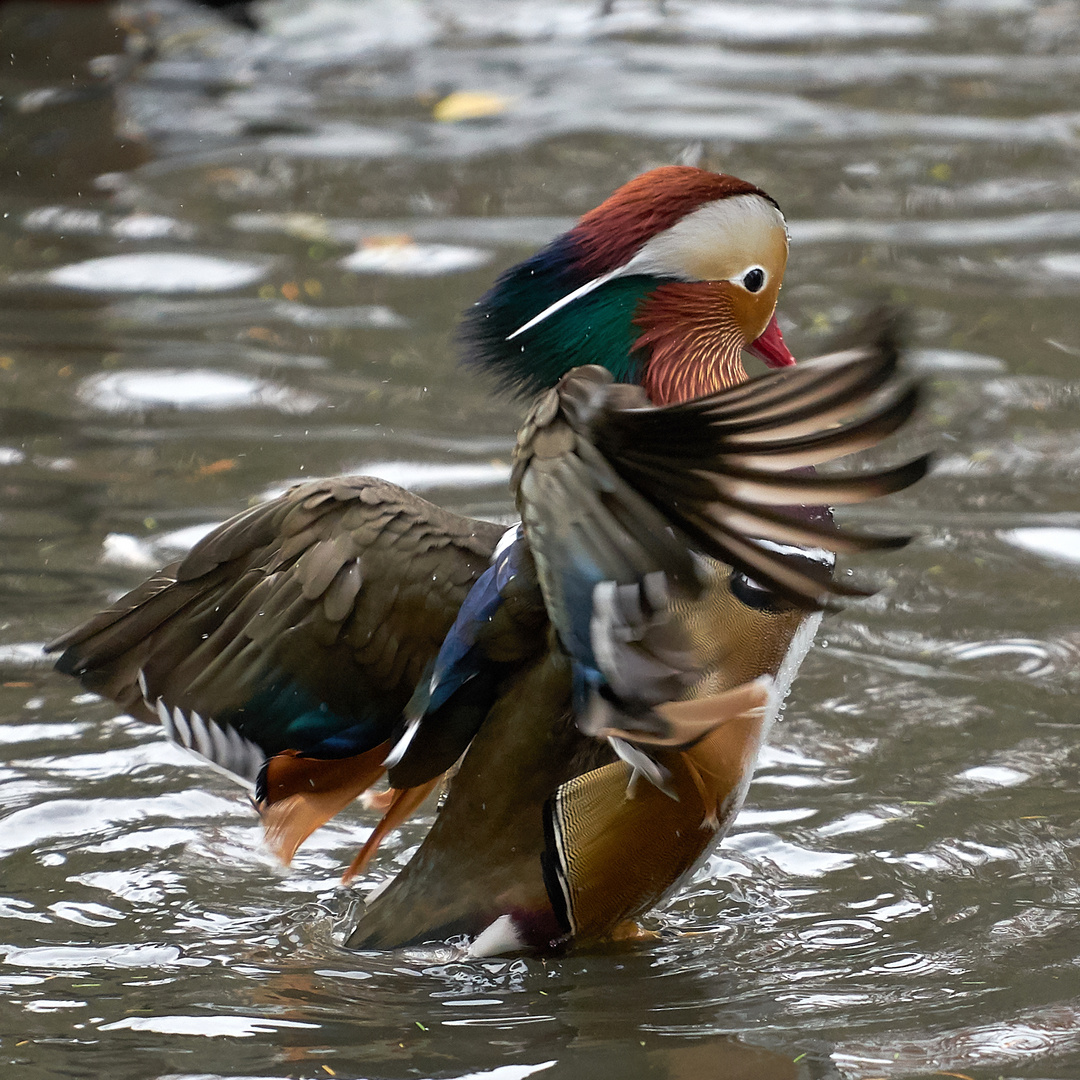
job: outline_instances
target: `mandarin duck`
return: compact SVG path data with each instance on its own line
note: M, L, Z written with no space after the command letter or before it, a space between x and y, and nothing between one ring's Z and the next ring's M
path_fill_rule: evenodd
M390 948L464 933L475 955L624 937L725 832L742 803L756 755L824 610L860 590L832 579L833 554L901 546L907 538L868 536L837 528L826 505L855 502L904 488L925 473L926 459L871 473L818 477L811 466L878 443L912 415L919 395L897 372L897 349L887 325L867 346L795 367L774 317L788 250L784 219L772 198L746 181L689 167L666 167L631 180L542 251L506 272L464 318L464 359L492 371L516 394L540 394L520 431L510 480L522 521L512 528L458 516L380 479L351 476L307 483L225 521L178 561L48 648L62 653L56 666L250 787L271 849L286 863L309 834L388 774L389 790L374 797L384 814L345 876L360 874L389 830L404 821L441 782L447 785L434 824L407 866L367 903L345 943L353 948ZM777 369L749 382L740 357L744 348Z

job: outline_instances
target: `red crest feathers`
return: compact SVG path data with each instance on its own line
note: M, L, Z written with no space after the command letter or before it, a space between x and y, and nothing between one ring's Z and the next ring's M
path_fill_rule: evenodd
M618 189L605 201L582 217L570 234L573 240L578 264L588 280L625 264L647 240L673 225L701 205L723 198L748 194L757 195L776 205L773 199L756 186L732 176L710 172L690 166L667 166L654 169L635 178Z

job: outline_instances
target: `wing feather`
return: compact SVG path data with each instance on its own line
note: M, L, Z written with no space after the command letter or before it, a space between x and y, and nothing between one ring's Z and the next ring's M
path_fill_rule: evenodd
M716 394L662 408L653 408L637 388L613 385L603 369L580 369L565 377L551 400L533 414L522 433L514 473L519 503L540 563L547 594L559 593L556 570L582 582L581 562L622 584L655 570L670 570L669 545L648 542L648 537L687 538L704 553L747 574L802 608L831 607L837 597L864 594L850 585L821 579L803 560L794 560L762 543L811 545L846 553L902 546L908 538L862 534L792 510L796 506L856 503L904 489L927 473L929 457L878 470L849 474L816 475L806 468L876 445L907 422L918 407L922 390L901 375L894 327L886 324L873 343L770 374ZM575 477L575 487L560 492L530 479L536 473ZM569 537L560 520L569 513L577 525L568 550L559 550ZM577 441L556 434L560 425L573 431ZM568 464L570 460L590 463L586 473ZM632 500L637 500L632 516L623 512Z
M346 730L356 745L335 745L334 756L362 753L387 739L425 666L431 662L473 580L485 569L502 528L448 513L385 481L354 477L309 483L233 517L198 543L184 560L165 569L104 612L50 644L50 651L63 651L57 666L147 721L169 713L170 725L190 747L193 735L184 717L206 717L196 749L218 757L211 722L228 736L234 730L268 757L281 752L320 753Z

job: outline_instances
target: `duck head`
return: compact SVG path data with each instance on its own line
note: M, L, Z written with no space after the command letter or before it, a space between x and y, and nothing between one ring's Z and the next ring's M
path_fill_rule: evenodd
M740 352L745 349L775 368L794 364L775 319L775 307L787 259L788 243L784 218L775 201L758 187L736 178L691 167L675 166L654 169L630 181L537 254L505 272L491 289L465 315L460 336L466 361L493 370L509 390L526 396L555 385L563 374L579 365L598 364L609 369L618 381L639 383L658 406L706 394L746 379Z

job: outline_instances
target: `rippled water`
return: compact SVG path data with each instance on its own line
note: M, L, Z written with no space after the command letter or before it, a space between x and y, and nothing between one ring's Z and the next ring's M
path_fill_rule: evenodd
M1074 1077L1080 1074L1080 900L1076 694L1080 677L1080 380L1080 5L1070 0L860 0L774 4L620 0L606 19L592 0L267 0L258 35L162 0L148 35L97 6L4 3L1 10L0 245L0 1061L18 1078L87 1077L593 1077ZM860 517L916 528L920 540L901 556L864 560L878 596L824 623L734 834L651 924L663 932L657 944L559 959L463 962L451 947L374 956L341 951L333 935L351 900L336 878L373 822L358 808L320 832L286 874L260 849L258 826L234 787L48 669L38 644L99 608L234 510L304 477L372 470L468 513L505 515L508 454L519 411L453 365L454 315L505 268L641 169L675 160L698 161L757 181L785 206L795 243L780 318L796 355L811 355L858 307L886 294L916 312L916 365L934 373L934 401L906 443L939 449L934 477ZM390 875L418 843L422 820L387 842L371 880Z

